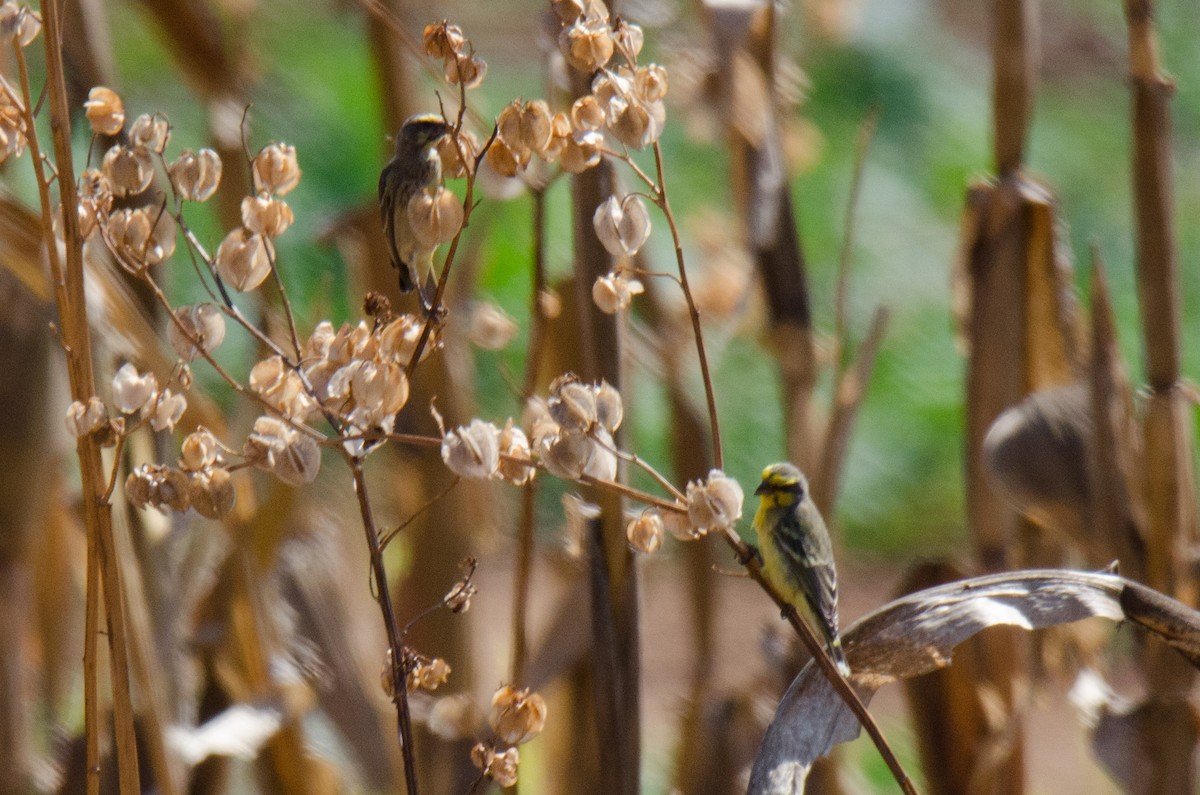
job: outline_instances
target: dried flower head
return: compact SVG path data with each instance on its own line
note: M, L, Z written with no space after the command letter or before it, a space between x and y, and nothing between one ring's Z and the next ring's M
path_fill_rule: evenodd
M634 256L648 239L651 226L646 208L640 196L636 194L629 194L618 200L617 196L611 196L597 208L592 219L597 236L608 252L614 256Z
M91 396L86 403L75 401L68 407L65 419L67 428L72 437L78 439L88 435L107 425L108 421L108 413L106 405L97 397Z
M555 427L553 430L535 436L535 450L538 458L551 474L564 480L577 480L582 477L592 455L594 443L587 435L579 431L571 431Z
M661 513L655 509L647 509L628 523L626 531L628 542L631 548L644 554L652 554L662 547L665 530Z
M114 193L118 198L138 194L150 187L154 173L153 162L149 153L145 150L119 145L114 145L108 149L102 161L101 170L108 179Z
M132 363L125 363L114 375L112 382L113 404L122 413L131 414L139 411L151 401L158 389L158 382L153 373L140 374Z
M442 457L448 468L459 476L470 479L489 479L497 469L499 464L499 430L492 424L474 418L469 425L456 428L444 434L441 450Z
M434 246L451 241L461 228L464 217L463 207L455 194L440 186L433 191L419 191L408 203L407 212L410 225L415 236L420 243L427 246Z
M536 692L532 692L528 689L517 690L510 685L504 685L495 692L492 699L489 721L494 733L502 742L513 746L525 743L537 736L544 728L546 717L546 705L544 699Z
M244 227L252 233L262 235L268 238L277 238L290 227L294 219L293 212L284 200L272 197L264 192L251 196L244 197L241 203L241 216Z
M485 165L498 175L507 178L515 177L528 163L530 159L530 154L528 150L524 150L522 160L522 151L513 148L507 142L497 138L488 149L484 159Z
M484 776L495 781L500 787L512 787L518 782L519 751L515 746L502 751L497 751L493 746L478 742L471 750L471 759L474 765L481 770Z
M739 484L720 470L715 469L710 472L705 482L693 481L689 483L686 490L688 517L692 525L705 530L724 529L732 526L741 516L744 494Z
M168 176L183 200L202 202L210 198L218 187L222 173L222 162L218 154L213 149L203 148L196 152L185 149L176 160L168 166Z
M176 354L184 361L193 361L202 351L210 353L220 345L224 338L226 330L225 319L220 309L214 304L205 302L199 304L181 306L174 311L176 322L168 323L167 332L169 341Z
M280 142L274 142L264 147L255 157L252 164L252 173L255 192L273 193L281 196L286 194L296 187L301 176L301 171L298 164L295 146Z
M221 278L240 291L254 290L267 278L271 270L272 247L269 239L240 227L227 234L218 248L215 260L216 269Z
M136 118L130 128L128 136L130 145L136 149L143 149L156 154L162 154L170 137L171 127L167 118L160 114L142 114Z
M599 309L606 314L613 314L628 309L632 301L633 296L644 292L643 284L623 269L598 278L593 286L592 294L593 300Z
M110 212L113 202L113 193L112 186L107 177L99 169L91 168L84 171L78 179L77 186L79 202L78 207L80 219L80 234L85 238L89 237L99 225L99 221Z
M191 507L206 518L217 520L229 514L236 502L236 491L233 485L231 475L227 470L219 468L208 468L192 474L189 487L189 496Z
M666 72L659 66L644 67L636 72L626 65L613 69L604 69L593 80L592 91L605 111L608 129L626 146L641 149L658 140L665 125L665 106L661 99L666 90Z
M99 86L91 88L88 99L84 104L87 119L92 129L95 134L113 136L119 133L124 126L125 116L122 100L117 93L106 87Z
M468 333L469 340L477 346L486 350L500 350L508 346L518 331L518 324L497 305L491 302L477 302L472 308Z
M180 512L186 511L190 506L189 485L189 476L179 469L153 464L146 464L135 468L127 478L125 484L126 494L132 504L140 508L148 506Z

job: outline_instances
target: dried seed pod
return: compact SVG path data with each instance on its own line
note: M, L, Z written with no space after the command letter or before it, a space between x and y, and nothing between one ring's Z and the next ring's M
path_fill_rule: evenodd
M307 435L292 430L291 435L283 449L275 457L274 474L283 482L293 486L305 485L315 480L320 468L320 450L315 440Z
M443 135L438 141L435 146L442 164L443 175L450 178L461 178L467 176L472 170L480 148L479 142L476 136L468 130L462 128L457 135L457 143L454 134Z
M271 270L271 245L269 240L261 235L251 233L240 227L231 231L222 241L218 249L215 260L216 268L220 277L241 292L255 289L267 278Z
M611 29L606 19L583 16L564 28L560 34L559 45L567 61L573 68L589 74L604 67L612 57L615 47Z
M594 387L596 397L596 404L597 418L600 424L611 433L615 433L620 426L623 418L623 407L621 395L618 390L604 380Z
M592 294L593 300L599 309L606 314L613 314L628 309L632 301L633 296L644 292L644 285L638 280L631 277L624 271L618 271L598 278L593 286Z
M435 658L426 662L422 662L407 673L406 686L410 694L420 689L431 691L435 690L441 685L447 682L452 669L446 661L440 658Z
M657 103L665 97L668 89L667 69L657 64L650 64L636 70L634 77L634 90L637 96L645 103Z
M152 429L157 432L166 431L172 431L187 408L186 398L181 394L174 394L171 389L167 388L157 395L157 399L153 402L149 416L149 422Z
M150 186L154 173L153 163L147 151L126 146L114 145L108 149L102 161L101 169L110 182L115 196L122 197L139 194Z
M596 209L593 218L594 228L599 239L607 251L614 256L634 256L648 239L651 227L649 217L641 197L635 194L629 194L619 200L615 196L611 196Z
M190 481L189 496L191 507L206 518L217 520L229 514L236 501L236 492L229 472L220 468L211 468L194 473Z
M145 268L159 263L172 255L176 244L176 228L174 218L162 208L137 207L114 211L106 217L104 228L105 236L124 268L138 274Z
M273 142L262 149L255 157L252 164L252 173L255 192L266 192L282 196L291 191L298 184L301 174L294 146L281 142L277 143Z
M571 108L571 122L575 130L591 132L601 130L605 123L606 119L604 110L595 96L589 94L576 99Z
M218 154L212 149L204 148L196 152L184 150L177 159L168 166L168 176L183 200L202 202L210 198L218 187L222 173L222 162Z
M500 350L508 346L515 336L519 328L516 322L496 304L489 302L477 302L472 308L468 333L468 339L474 344L486 350Z
M551 142L553 132L552 115L545 100L522 101L516 99L502 110L497 120L498 136L516 151L532 151L540 154L546 151Z
M685 506L680 505L680 511L664 511L663 516L664 529L677 540L683 542L692 541L702 537L707 531L692 524Z
M460 740L472 737L483 718L478 704L468 694L456 694L436 699L429 711L426 724L431 733L444 740Z
M499 439L500 453L505 456L510 456L528 459L531 455L529 441L521 427L516 427L510 417L501 433ZM501 458L496 474L500 478L514 485L522 485L532 480L536 473L535 467Z
M174 313L177 322L169 323L167 329L168 338L173 349L182 360L189 362L198 357L202 351L210 353L218 347L224 339L226 328L224 315L216 305L206 302L201 304L181 306Z
M118 134L124 126L125 114L120 96L107 87L97 86L89 91L88 100L84 102L85 112L90 126L95 134L113 136Z
M602 133L594 131L580 131L567 138L559 155L559 160L563 168L570 173L578 174L597 165L601 160L603 152L604 138Z
M613 37L615 45L627 62L631 65L635 64L644 44L644 33L641 27L618 17L613 28Z
M69 406L65 418L67 430L76 439L89 435L108 423L108 413L106 405L97 397L91 396L86 403L75 401Z
M442 457L448 468L459 476L470 479L488 479L497 470L499 463L499 430L492 424L474 418L469 425L459 427L445 434L441 448Z
M517 690L510 685L504 685L494 693L489 714L489 722L495 734L502 742L513 746L525 743L537 736L544 729L546 718L546 705L544 699L536 692L532 692L528 689Z
M282 199L272 198L268 194L260 193L256 195L244 197L241 203L241 215L244 227L252 233L262 235L268 238L277 238L293 224L294 217L291 209Z
M9 1L0 6L0 36L6 44L16 37L18 45L23 48L28 46L37 36L41 29L41 22L37 15L23 4L19 4Z
M455 195L439 185L433 192L420 191L410 199L407 208L408 219L415 236L420 243L426 246L434 246L451 241L461 228L464 217L463 207Z
M695 527L707 530L730 528L741 516L743 500L743 492L739 484L720 470L715 469L710 471L707 480L703 482L695 481L689 483L686 490L688 514L689 520Z
M493 746L478 742L472 749L470 754L473 764L481 770L484 776L493 780L501 787L510 787L515 785L518 779L517 770L519 763L519 753L516 747L509 748L502 752L498 752Z
M211 432L204 428L199 428L185 438L181 445L181 467L185 470L195 472L210 467L216 463L220 447L218 442Z
M136 118L130 128L128 136L130 145L136 149L143 149L156 154L162 154L169 139L171 129L170 124L166 117L160 114L142 114Z
M480 86L487 74L487 64L483 59L477 56L466 57L460 56L456 57L449 57L444 61L443 74L447 82L452 85L456 85L461 82L466 89L472 89Z
M664 522L660 513L654 509L646 509L628 524L626 532L629 545L635 550L644 554L652 554L661 548L665 532Z
M140 410L153 398L158 389L157 380L153 373L140 374L135 366L131 363L126 363L115 373L112 382L113 403L118 410L126 414L131 414Z
M566 373L555 379L550 386L546 406L550 416L560 425L567 429L574 430L587 431L595 425L597 419L596 396L594 388L582 382L574 373Z
M469 44L460 26L442 22L426 25L423 31L423 44L426 55L437 58L451 58L466 54Z

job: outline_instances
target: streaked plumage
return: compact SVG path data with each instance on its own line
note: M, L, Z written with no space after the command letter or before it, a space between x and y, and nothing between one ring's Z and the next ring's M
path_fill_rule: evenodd
M417 241L408 218L408 203L418 192L440 185L442 178L441 161L434 145L449 129L441 117L428 113L407 118L396 137L394 157L381 172L379 184L379 202L384 234L387 241L392 266L399 271L399 285L402 292L410 292L415 288L419 290L423 306L429 310L432 297L429 292L435 247L429 247Z
M761 482L755 493L761 497L753 524L757 534L764 575L777 591L818 629L827 642L831 655L844 676L850 675L839 636L837 602L837 579L830 537L824 521L809 494L807 481L799 469L789 463L778 463L763 469Z

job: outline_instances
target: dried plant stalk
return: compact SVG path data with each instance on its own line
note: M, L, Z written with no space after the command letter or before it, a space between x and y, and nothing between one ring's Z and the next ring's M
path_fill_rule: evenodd
M1148 546L1147 583L1195 604L1197 596L1195 582L1184 573L1181 550L1196 538L1196 512L1189 409L1179 387L1181 353L1179 275L1174 226L1174 205L1171 154L1170 100L1175 84L1161 71L1153 18L1153 0L1128 0L1125 4L1130 53L1130 75L1133 92L1133 176L1138 288L1150 395L1144 423L1146 465L1145 476Z

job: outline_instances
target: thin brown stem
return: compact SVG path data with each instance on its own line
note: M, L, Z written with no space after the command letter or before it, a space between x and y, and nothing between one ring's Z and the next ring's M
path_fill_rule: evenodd
M664 163L659 143L656 141L653 146L657 178L655 189L658 205L666 218L671 234L678 267L680 285L688 307L703 381L712 437L714 464L715 469L723 469L723 454L714 388L704 344L699 312L689 285L681 239L675 218L670 206L665 185Z
M381 535L379 543L381 550L385 549L395 537L425 512L440 500L448 495L461 481L461 477L455 477L448 486L428 500L403 522L395 527L388 530Z
M268 259L273 280L279 292L289 332L295 353L295 357L298 362L301 357L302 351L294 315L289 296L284 287L277 265L275 256L268 250Z
M518 533L514 578L512 637L512 654L510 678L515 685L519 685L523 678L527 654L527 623L529 591L532 573L535 532L537 480L533 479L523 487L521 499L521 520ZM521 392L522 407L533 395L537 387L539 370L542 359L546 326L542 297L547 287L545 255L545 187L532 190L533 208L532 270L530 305L530 329Z
M32 114L28 72L23 50L14 36L10 43L18 61L22 87L22 107L42 211L42 228L62 331L72 399L86 403L95 393L89 326L84 290L84 272L70 137L70 120L63 67L60 10L53 2L42 6L47 77L50 102L50 124L54 147L59 190L65 262L60 262L45 167ZM77 440L83 496L83 516L90 550L89 571L98 571L99 576L89 578L88 615L99 616L97 599L104 598L108 624L108 641L113 660L110 669L119 788L122 795L135 795L141 789L129 681L129 661L123 598L112 523L111 505L100 499L107 484L98 440L93 434ZM88 755L88 794L99 792L99 712L93 700L90 724L85 717ZM98 682L95 655L85 661L85 691L90 683L94 698ZM88 629L93 633L100 631L97 620Z
M344 457L351 471L362 523L370 554L370 563L375 584L376 597L381 610L389 645L391 668L392 699L397 711L397 730L402 752L407 795L418 795L418 788L410 709L408 702L404 647L391 599L379 536L374 518L361 459L346 453Z

